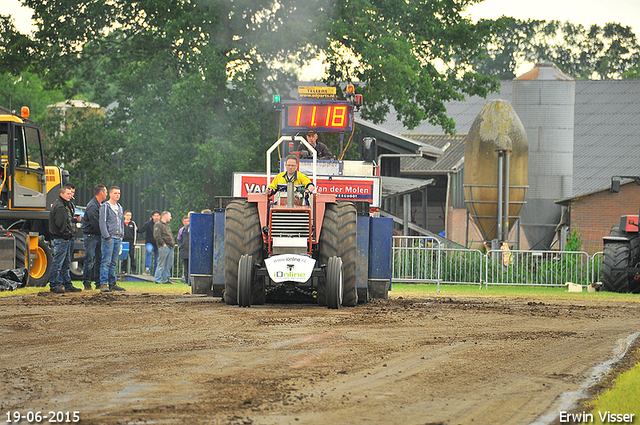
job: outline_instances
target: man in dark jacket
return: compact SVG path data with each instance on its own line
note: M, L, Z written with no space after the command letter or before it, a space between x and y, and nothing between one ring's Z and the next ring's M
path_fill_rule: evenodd
M107 191L104 185L98 184L93 188L94 197L87 205L82 223L82 229L84 237L85 257L83 269L83 282L85 290L90 290L92 278L96 285L96 289L100 289L100 284L101 248L100 250L101 234L99 224L99 213L100 207L107 197Z
M169 211L164 211L159 221L155 223L153 230L153 235L157 244L159 253L158 258L158 263L154 277L155 283L171 283L170 280L171 267L173 260L173 249L175 245L175 241L168 222L173 218Z
M151 219L140 228L140 232L145 234L145 250L146 254L145 259L145 270L143 274L153 276L157 267L158 257L158 247L153 235L153 228L160 218L160 212L154 210L152 214ZM152 262L152 254L153 256L153 265Z
M187 284L190 286L189 269L189 255L190 233L190 212L188 215L184 216L182 220L183 226L178 233L177 242L179 250L179 255L183 262L183 270L185 282Z
M316 131L310 128L307 133L307 141L316 149L317 153L317 159L332 159L335 157L332 153L324 143L318 141L318 135ZM311 156L309 152L308 158L312 158L312 154ZM301 149L306 149L301 144Z
M73 229L73 214L71 208L71 199L73 195L72 190L67 187L61 187L59 196L52 205L50 215L49 226L50 234L53 240L54 246L54 252L50 274L50 291L59 294L66 292L63 285L64 277L69 271L70 264L69 259L69 245L72 241ZM80 288L74 288L76 291ZM74 292L73 289L68 292Z

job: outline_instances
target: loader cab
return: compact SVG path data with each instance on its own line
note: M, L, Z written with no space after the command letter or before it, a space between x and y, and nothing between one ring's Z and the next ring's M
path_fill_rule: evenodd
M12 115L2 115L0 119L0 183L1 187L0 196L0 208L17 209L46 209L46 180L42 142L39 129L35 126L27 123L20 117Z

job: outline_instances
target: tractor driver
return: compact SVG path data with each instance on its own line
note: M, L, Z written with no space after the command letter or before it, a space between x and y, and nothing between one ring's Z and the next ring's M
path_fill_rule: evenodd
M287 183L291 181L296 185L302 185L305 189L305 193L313 192L315 187L309 178L304 174L297 171L298 159L296 155L291 154L286 157L285 162L286 171L278 174L273 180L266 190L267 195L270 196L282 188L286 188Z

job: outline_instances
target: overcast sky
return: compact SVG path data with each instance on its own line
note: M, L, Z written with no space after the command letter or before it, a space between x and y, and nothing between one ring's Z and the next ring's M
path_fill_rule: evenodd
M593 24L603 25L612 22L632 27L636 36L640 36L640 0L538 0L534 2L521 0L486 0L481 3L470 7L468 11L473 19L485 18L494 19L504 15L523 20L529 19L570 21L575 24L582 24L587 27Z

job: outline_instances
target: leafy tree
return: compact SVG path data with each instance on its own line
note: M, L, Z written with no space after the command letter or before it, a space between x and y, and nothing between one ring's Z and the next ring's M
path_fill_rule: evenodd
M107 107L105 118L91 117L85 129L80 123L54 143L57 159L88 170L92 154L97 174L122 167L125 176L145 175L156 176L156 189L193 209L210 206L214 195L229 194L232 171L264 170L264 152L277 136L277 117L268 102L275 91L287 98L297 79L294 70L324 51L328 73L327 83L338 86L346 81L359 81L367 103L362 115L379 122L392 107L407 126L413 127L426 118L453 133L454 123L447 117L443 102L470 94L484 95L497 86L490 78L469 70L471 62L489 35L493 24L487 20L475 26L459 15L473 0L306 0L116 0L108 2L93 0L21 0L34 10L38 28L32 39L20 37L8 24L1 28L7 34L0 43L1 60L19 56L52 87L59 87L68 98L79 92L92 94L90 100ZM0 71L17 72L1 61ZM90 146L85 151L74 143Z
M568 22L532 20L523 21L504 17L498 21L499 31L493 34L491 41L486 47L480 60L475 62L474 66L477 71L503 79L514 78L517 67L526 62L550 61L575 78L592 78L597 79L620 78L640 61L640 47L631 28L612 23L603 26L593 25L588 28Z

